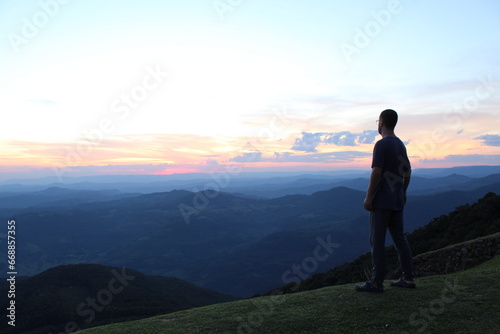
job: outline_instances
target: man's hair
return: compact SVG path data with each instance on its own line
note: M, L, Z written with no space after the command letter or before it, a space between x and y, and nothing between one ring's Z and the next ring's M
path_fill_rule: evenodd
M379 117L383 120L386 127L392 130L394 130L398 120L398 115L395 110L389 109L385 109L387 110L382 111Z

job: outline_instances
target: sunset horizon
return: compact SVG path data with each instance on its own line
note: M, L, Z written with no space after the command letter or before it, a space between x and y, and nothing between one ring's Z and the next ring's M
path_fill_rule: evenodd
M500 66L498 62L500 24L495 15L500 8L498 2L457 3L449 1L431 4L412 1L362 1L352 5L321 1L314 5L299 2L191 1L187 3L161 3L149 0L138 3L103 4L97 1L73 2L58 0L4 2L0 27L4 37L0 43L3 60L0 64L3 119L0 135L0 180L56 176L60 179L73 176L208 173L230 167L252 172L305 172L345 170L369 170L374 143L381 138L375 122L383 109L394 109L400 115L395 134L405 143L413 169L465 166L500 165Z

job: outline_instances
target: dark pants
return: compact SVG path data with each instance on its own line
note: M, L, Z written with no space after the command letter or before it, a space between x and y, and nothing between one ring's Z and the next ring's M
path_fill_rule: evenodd
M403 278L408 281L413 281L412 260L412 254L407 240L403 232L403 211L397 211L382 209L374 209L370 214L370 239L372 258L372 274L371 283L376 283L381 287L385 277L385 257L385 243L386 231L388 228L397 251L403 274Z

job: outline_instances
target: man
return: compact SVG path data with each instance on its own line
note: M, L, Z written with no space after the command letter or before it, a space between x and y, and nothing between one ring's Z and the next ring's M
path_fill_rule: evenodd
M363 292L383 292L383 283L385 275L385 244L386 230L389 230L397 251L403 274L399 281L391 282L391 286L410 288L416 288L412 268L412 257L410 248L403 231L403 210L406 203L406 191L410 181L411 169L405 146L401 140L395 135L394 131L398 118L397 113L390 108L381 112L378 122L378 131L383 137L376 143L373 151L372 170L364 204L364 208L370 212L370 239L372 258L372 278L363 285L356 285L355 290Z

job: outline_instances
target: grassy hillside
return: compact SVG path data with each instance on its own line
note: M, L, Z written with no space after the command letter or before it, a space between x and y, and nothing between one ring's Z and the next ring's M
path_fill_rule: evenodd
M84 334L94 334L205 333L367 333L498 333L500 326L500 306L497 302L500 298L500 256L469 270L448 275L427 277L419 279L417 289L386 288L383 294L356 293L351 284L280 296L269 296L193 309L136 321L93 328L80 332Z

